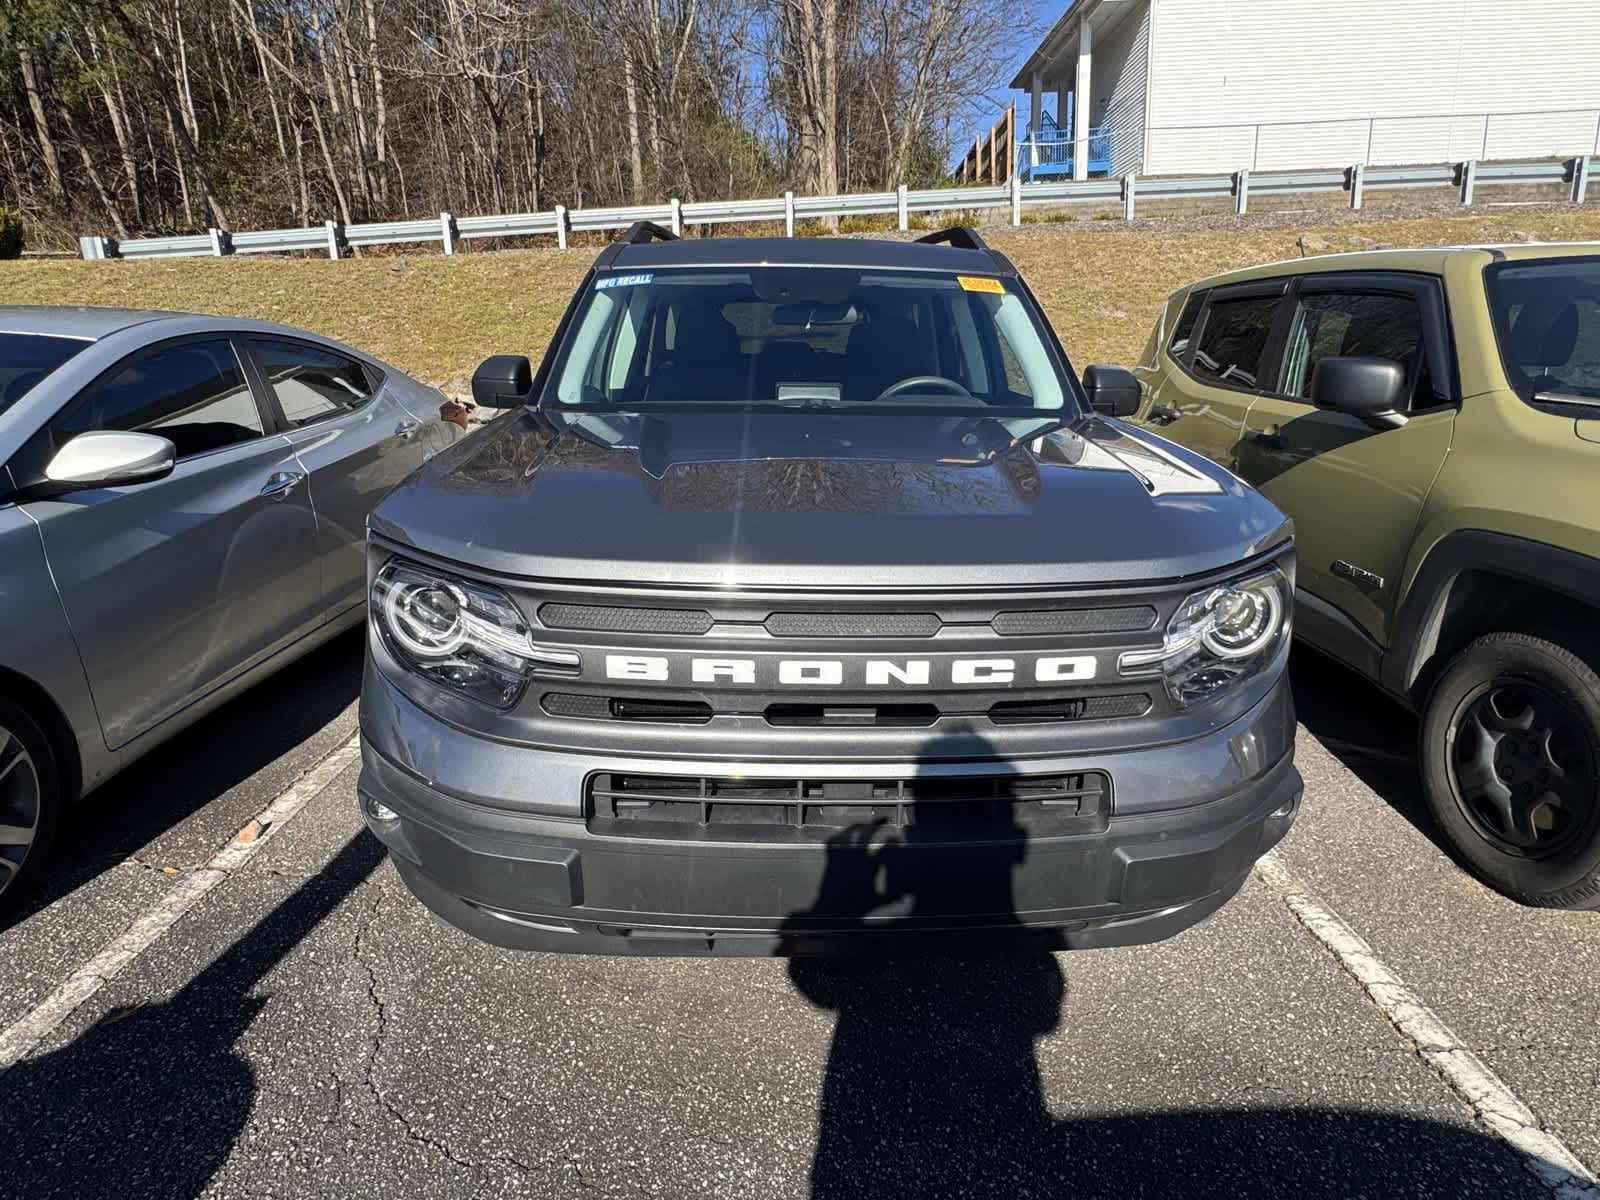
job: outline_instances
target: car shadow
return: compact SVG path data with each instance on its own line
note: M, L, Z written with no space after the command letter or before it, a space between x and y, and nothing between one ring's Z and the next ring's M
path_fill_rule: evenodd
M1289 671L1298 720L1314 739L1446 855L1453 856L1425 804L1418 758L1419 719L1354 670L1298 641L1291 656Z
M1022 922L1014 905L1013 875L1027 857L1022 828L1001 818L984 842L945 859L937 850L944 813L931 804L913 804L905 826L877 819L846 825L829 839L824 876L813 905L785 922L791 948L816 947L820 931L910 933L948 913L981 913L989 951L969 946L954 953L862 953L789 959L790 981L811 1004L837 1014L821 1089L809 1190L816 1200L862 1197L1152 1197L1418 1195L1504 1197L1545 1194L1506 1146L1467 1127L1402 1115L1321 1107L1225 1107L1057 1119L1050 1110L1035 1043L1063 1026L1069 992L1063 958L1036 943L1004 943ZM923 762L949 757L935 740L923 748ZM1151 1061L1148 1070L1156 1078L1174 1064Z
M254 1068L234 1046L269 999L253 991L267 974L367 879L385 857L381 843L362 830L317 874L301 885L167 1001L111 1011L64 1047L22 1061L0 1075L0 1129L4 1129L6 1195L34 1198L110 1196L172 1200L200 1195L233 1148L253 1109L257 1088Z
M364 631L357 629L336 637L253 687L149 753L68 810L44 877L0 918L1 933L136 854L140 848L321 730L359 696L364 648Z

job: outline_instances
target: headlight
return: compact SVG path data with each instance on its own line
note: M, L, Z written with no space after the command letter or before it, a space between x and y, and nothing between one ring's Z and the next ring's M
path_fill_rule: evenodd
M371 607L375 625L393 655L413 673L502 710L516 703L533 675L575 675L581 660L575 652L532 644L528 625L511 599L499 590L392 560L380 570L372 590Z
M1181 707L1210 697L1261 672L1273 659L1277 649L1289 635L1289 597L1292 584L1282 571L1276 568L1248 579L1211 588L1188 596L1169 621L1161 648L1126 652L1119 658L1119 669L1124 676L1161 675L1174 702Z

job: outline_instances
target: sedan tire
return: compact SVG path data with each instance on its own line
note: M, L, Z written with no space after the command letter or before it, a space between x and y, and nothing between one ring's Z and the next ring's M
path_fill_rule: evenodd
M59 823L62 801L54 754L47 738L31 718L18 706L0 695L0 912L14 906L42 871Z

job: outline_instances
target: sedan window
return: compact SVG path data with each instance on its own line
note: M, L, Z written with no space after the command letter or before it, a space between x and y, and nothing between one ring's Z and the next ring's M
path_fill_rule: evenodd
M365 368L350 358L309 344L277 339L255 338L250 341L251 353L275 394L286 421L293 427L303 427L334 415L361 407L371 398L373 390Z
M230 342L225 338L170 344L136 356L91 387L50 426L56 449L80 433L105 430L146 432L170 439L182 458L259 437L264 431L260 413Z
M25 333L0 333L0 413L4 412L59 366L91 344L89 340Z

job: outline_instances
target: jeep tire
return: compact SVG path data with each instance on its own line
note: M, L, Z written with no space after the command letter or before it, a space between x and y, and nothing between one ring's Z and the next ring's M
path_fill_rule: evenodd
M1600 678L1588 663L1561 645L1521 633L1493 633L1472 641L1446 665L1429 694L1422 717L1420 755L1427 806L1459 859L1489 885L1524 904L1571 909L1600 908Z

